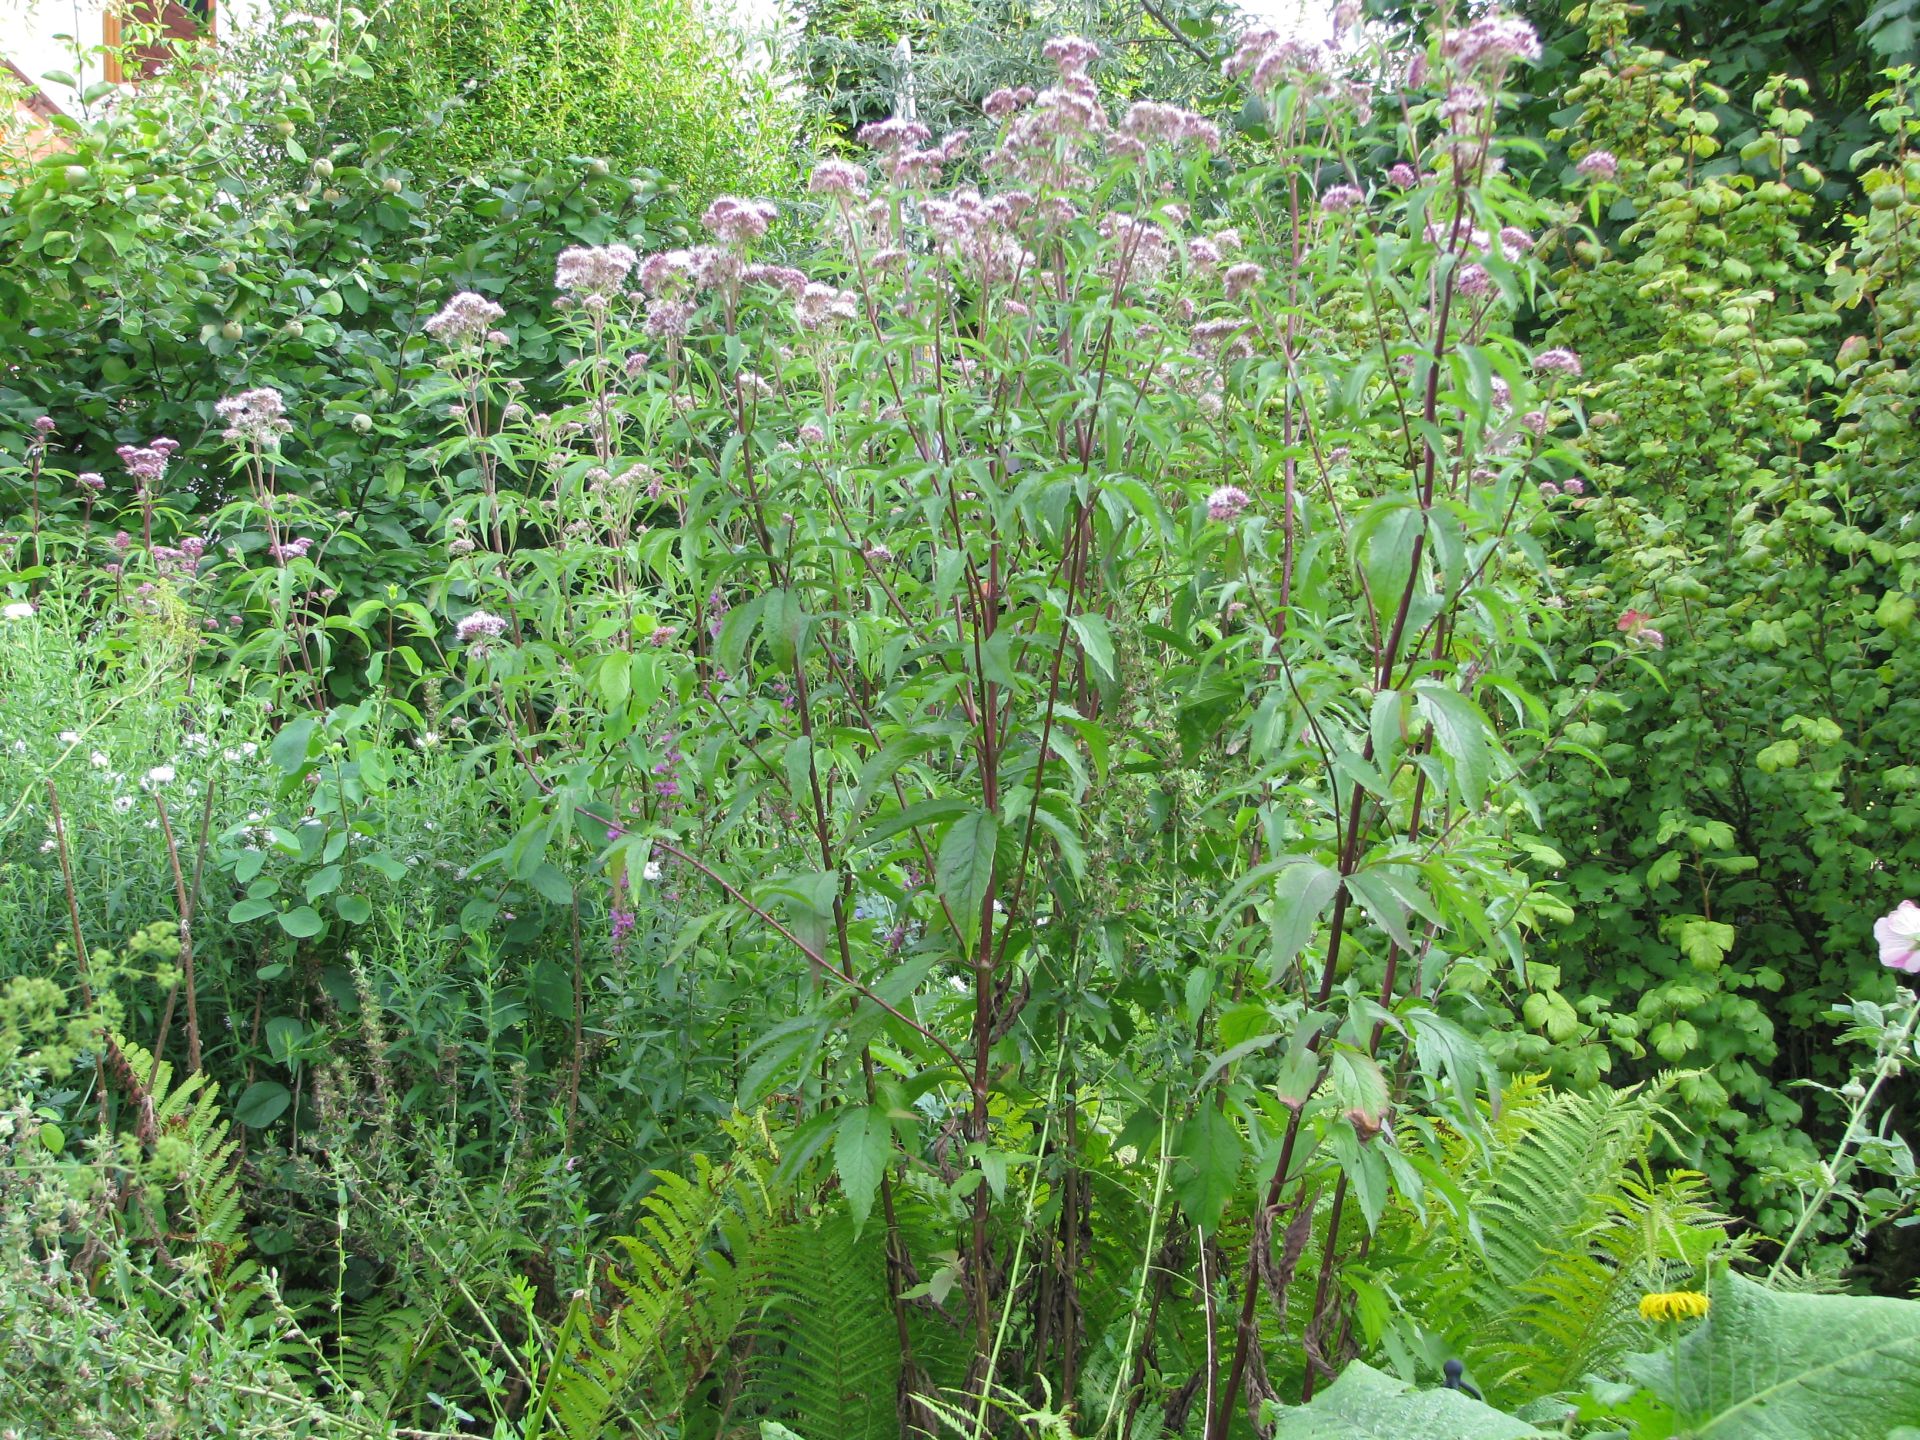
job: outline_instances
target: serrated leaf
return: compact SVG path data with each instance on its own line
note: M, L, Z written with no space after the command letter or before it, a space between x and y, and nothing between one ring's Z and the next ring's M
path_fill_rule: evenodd
M1275 881L1270 925L1271 935L1267 963L1269 978L1276 978L1291 964L1312 933L1323 912L1340 888L1341 877L1338 871L1315 860L1304 859L1283 867Z
M856 1106L849 1109L836 1128L834 1143L835 1168L857 1227L863 1226L870 1213L891 1148L891 1123L879 1106Z
M992 881L998 828L995 817L983 811L974 811L960 817L944 834L938 851L936 885L951 910L968 944L979 934L982 907Z
M1178 1160L1175 1171L1175 1193L1190 1219L1204 1232L1211 1232L1219 1223L1238 1182L1244 1151L1237 1127L1229 1117L1206 1102L1180 1126L1173 1144Z

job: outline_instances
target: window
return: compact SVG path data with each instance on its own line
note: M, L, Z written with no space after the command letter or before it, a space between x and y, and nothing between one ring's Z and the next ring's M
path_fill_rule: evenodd
M106 79L116 82L147 77L172 58L170 42L212 37L215 33L217 0L121 0L121 4L105 12L102 38L109 50L106 63ZM150 43L134 44L122 51L123 31L151 32L157 29L162 39Z

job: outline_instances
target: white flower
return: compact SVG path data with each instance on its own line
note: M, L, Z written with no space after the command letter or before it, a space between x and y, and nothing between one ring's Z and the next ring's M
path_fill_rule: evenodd
M60 744L69 746L77 744L80 738L79 733L72 730L66 730L59 733L57 739Z
M56 849L56 841L52 836L43 841L40 847L40 853L49 853Z
M167 765L152 767L146 774L142 783L149 787L156 787L171 783L176 779L176 773L174 767Z
M10 621L27 619L35 615L35 607L28 601L15 601L0 608L0 620Z
M117 813L124 814L130 811L134 804L134 797L127 795L114 797L113 806Z
M94 750L90 756L90 763L96 768L105 768L111 763L108 755L102 751Z
M662 868L659 862L649 860L643 867L643 879L649 882L656 882L662 878Z

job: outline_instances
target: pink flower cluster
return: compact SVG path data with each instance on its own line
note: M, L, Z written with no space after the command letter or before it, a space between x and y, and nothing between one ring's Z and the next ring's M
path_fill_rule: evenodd
M1243 33L1233 55L1222 63L1222 74L1228 78L1245 78L1254 91L1264 93L1288 84L1299 85L1310 90L1320 90L1328 84L1328 55L1320 45L1296 41L1269 27L1255 27Z
M201 560L207 548L207 542L199 536L186 536L177 547L161 545L153 546L151 553L157 569L162 574L177 573L189 576L196 574Z
M507 630L507 621L499 615L482 610L472 612L462 618L456 625L456 637L459 643L464 644L499 638Z
M1533 358L1533 369L1540 374L1562 374L1577 378L1583 373L1580 359L1572 350L1562 347L1555 347L1542 352Z
M313 542L310 537L301 537L281 543L277 543L269 546L269 555L274 561L282 563L289 560L303 558L307 555Z
M830 159L817 164L811 174L808 187L809 193L822 196L852 200L864 198L868 186L864 168L846 161Z
M462 291L453 296L441 310L425 322L424 328L429 335L445 344L455 347L482 343L490 334L496 322L504 318L505 312L501 306L472 291Z
M230 443L266 450L277 446L280 437L292 428L285 416L284 399L278 390L271 387L258 387L220 400L214 405L216 416L228 422L222 436Z
M1517 16L1493 14L1447 37L1441 52L1464 72L1499 72L1515 61L1537 63L1542 53L1537 33L1530 23Z
M740 247L765 235L773 219L777 218L777 210L773 203L765 200L722 196L712 202L702 216L702 224L724 244Z
M573 246L563 250L557 258L555 287L569 295L580 297L597 296L607 300L620 291L638 258L630 246L618 243L602 246Z
M1145 143L1160 143L1176 149L1192 146L1209 150L1218 150L1221 138L1218 126L1196 113L1176 106L1150 101L1140 101L1130 105L1119 127L1126 135Z
M802 330L817 331L842 321L851 321L857 317L857 296L852 292L822 283L807 283L794 309L795 322Z
M83 490L97 494L104 491L106 483L102 475L97 472L79 472L74 478L74 483Z
M1355 186L1344 184L1330 186L1320 197L1320 206L1326 212L1336 214L1346 213L1363 204L1365 199L1363 192Z
M145 447L121 445L116 452L131 476L144 487L154 486L164 478L170 458L179 448L178 442L166 437L157 437Z
M1597 149L1587 153L1576 165L1576 172L1583 177L1600 181L1612 181L1617 174L1619 163L1617 157L1609 150Z
M1208 498L1207 507L1209 517L1213 522L1227 523L1236 519L1251 502L1251 498L1242 488L1232 485L1223 485L1211 492Z

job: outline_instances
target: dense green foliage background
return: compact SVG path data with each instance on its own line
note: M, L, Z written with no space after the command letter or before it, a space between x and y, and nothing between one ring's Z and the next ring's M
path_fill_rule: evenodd
M1888 1437L1920 1422L1913 1113L1920 890L1920 172L1911 8L1590 4L1487 19L1343 6L1340 45L1291 48L1221 6L812 5L793 47L798 93L680 3L398 1L371 14L301 15L58 123L60 148L0 150L0 1422L36 1435L1017 1436L1692 1435Z

